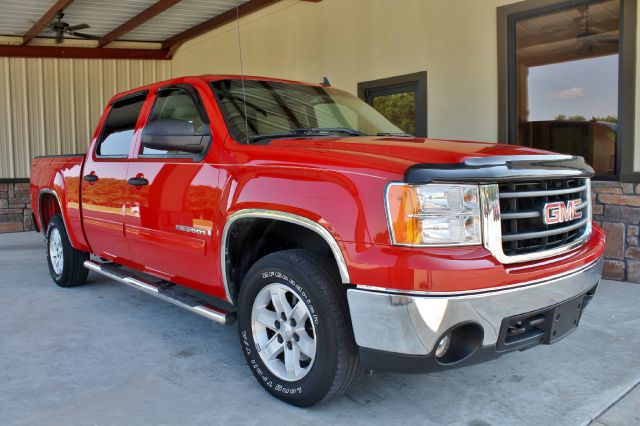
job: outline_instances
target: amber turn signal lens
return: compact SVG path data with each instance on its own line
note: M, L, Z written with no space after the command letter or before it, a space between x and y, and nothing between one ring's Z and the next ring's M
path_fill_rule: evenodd
M448 246L480 244L481 232L479 201L479 190L477 185L436 183L420 185L413 185L402 183L391 183L387 188L387 212L392 244L412 246Z
M390 222L393 232L395 242L399 244L419 244L421 241L421 224L417 215L420 208L420 204L417 193L412 187L404 185L395 185L389 187L388 194L388 206L390 218Z

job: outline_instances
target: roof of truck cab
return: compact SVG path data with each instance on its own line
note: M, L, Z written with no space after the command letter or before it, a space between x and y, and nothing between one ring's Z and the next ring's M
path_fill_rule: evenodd
M207 74L205 75L185 76L177 77L170 79L152 83L115 94L108 102L110 104L125 97L146 91L152 91L164 86L175 84L186 83L190 81L197 80L208 82L231 79L240 79L278 82L296 84L319 87L324 87L320 84L286 79L259 76L255 76L234 74L222 74L218 75L212 74Z

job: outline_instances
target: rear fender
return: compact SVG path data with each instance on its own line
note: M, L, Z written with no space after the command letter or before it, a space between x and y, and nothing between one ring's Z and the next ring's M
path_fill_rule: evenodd
M81 219L79 215L70 215L69 202L67 192L69 189L65 178L61 172L57 171L53 179L52 185L40 189L38 196L37 213L37 217L41 231L45 232L51 217L56 214L61 214L72 247L78 250L89 251L89 249L82 234L80 223ZM75 210L79 212L79 204Z

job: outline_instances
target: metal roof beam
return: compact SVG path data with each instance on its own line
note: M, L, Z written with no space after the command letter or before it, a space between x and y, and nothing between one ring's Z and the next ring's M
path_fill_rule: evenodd
M98 48L76 47L32 46L6 45L0 45L0 57L24 57L57 58L77 58L100 59L137 59L156 60L169 59L168 51L164 49L146 49L124 48Z
M236 7L225 12L171 37L164 41L162 47L168 50L173 54L181 44L198 36L222 26L235 20L237 17L240 18L255 12L263 8L276 3L281 0L250 0ZM306 2L317 3L322 0L300 0Z
M72 3L73 0L57 0L55 4L39 19L23 37L22 46L26 45L32 40L55 18L55 14L59 11L63 10Z
M130 32L147 21L168 9L180 1L181 0L159 0L158 2L151 6L121 25L116 28L98 40L98 47L103 47L122 36Z
M162 47L170 49L200 35L233 21L238 17L243 17L265 7L276 3L281 0L250 0L238 6L237 11L235 7L225 12L171 37L164 41Z

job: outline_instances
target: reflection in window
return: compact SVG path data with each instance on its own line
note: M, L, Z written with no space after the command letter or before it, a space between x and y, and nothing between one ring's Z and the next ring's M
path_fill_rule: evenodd
M616 172L616 150L618 123L618 82L620 7L619 0L593 2L519 20L515 24L516 69L512 70L516 78L517 144L582 156L593 166L598 176L614 176Z
M405 133L420 137L427 137L427 73L423 71L415 73L362 82L358 83L358 93L360 97Z
M135 127L137 120L146 97L146 94L128 98L114 103L105 122L97 151L97 155L102 156L127 156L131 145Z
M227 122L229 129L235 140L251 142L265 140L260 138L271 135L281 136L297 129L330 128L340 128L370 135L381 133L402 133L400 130L374 109L356 97L345 92L328 87L308 86L299 84L257 80L219 80L211 83L219 101L218 104Z
M173 88L160 91L154 105L149 119L149 123L158 120L164 120L169 119L186 121L192 124L196 133L199 134L204 129L205 124L201 116L195 99L191 97L188 93L178 88ZM162 150L146 147L142 147L142 155L194 155L186 152Z
M415 92L406 92L372 97L371 103L374 108L402 130L412 135L416 135L416 119L415 96Z

